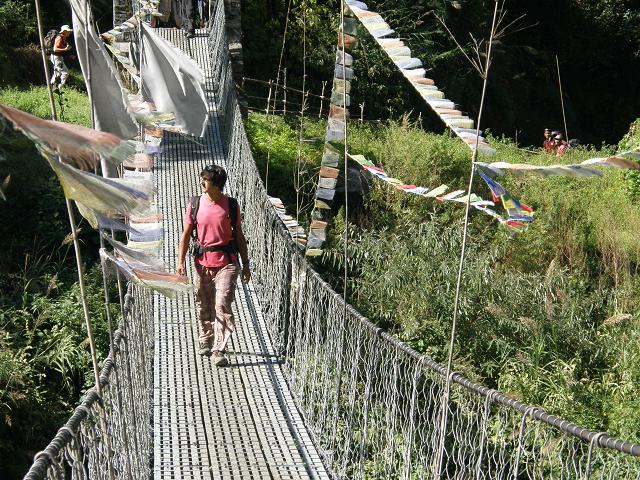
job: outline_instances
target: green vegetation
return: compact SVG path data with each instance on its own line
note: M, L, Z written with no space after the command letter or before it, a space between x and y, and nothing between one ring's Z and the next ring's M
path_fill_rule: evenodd
M69 223L62 190L50 167L29 140L6 124L0 140L0 179L11 176L6 192L7 201L0 201L0 268L0 459L0 478L22 478L36 453L45 447L79 402L81 394L94 383L82 310L80 306L74 253L69 234ZM80 222L80 238L86 273L86 291L100 356L108 352L108 330L106 325L101 270L97 262L98 237L86 223ZM49 119L49 103L45 87L28 85L7 87L0 90L0 102ZM89 124L88 100L85 94L73 88L67 88L55 98L59 114L66 121L85 125Z
M5 104L43 118L51 119L48 94L45 86L32 86L23 87L8 87L0 90L0 103ZM54 92L54 102L59 120L85 126L90 126L90 117L88 97L85 92L72 87L68 87L59 92ZM79 72L71 70L68 82L72 84L77 84L82 81Z
M493 132L517 138L524 145L541 144L543 127L561 129L563 123L556 67L556 54L560 63L569 134L591 144L615 143L624 135L640 110L636 73L640 68L640 35L637 28L640 14L637 3L632 0L539 0L535 2L509 1L505 4L507 23L525 15L495 47L483 124ZM470 34L477 39L485 38L490 28L493 3L482 0L374 0L366 2L370 9L379 12L408 44L414 55L422 60L437 85L443 87L446 95L476 118L482 83L433 14L437 13L472 56L469 46ZM303 43L307 37L307 88L319 95L322 81L330 81L333 68L339 5L337 0L293 0L290 14L283 66L287 68L287 85L301 88ZM411 92L406 82L367 34L363 32L354 55L356 61L352 105L356 108L363 101L368 118L397 118L406 112L421 113L432 129L438 125L431 113L421 107L420 102ZM251 0L243 2L244 56L245 77L276 80L288 3L282 0L260 1ZM260 96L267 97L267 89L258 89ZM264 108L264 101L256 107Z
M468 377L592 429L603 430L632 441L640 441L637 416L628 415L639 407L640 315L640 243L636 240L640 225L640 212L634 194L638 179L620 170L605 169L603 177L587 179L501 176L502 183L515 195L535 209L536 217L529 230L510 240L501 225L479 211L471 212L469 252L466 261L454 367ZM350 207L348 300L363 314L438 361L446 360L462 231L463 206L407 195L375 180L361 205L354 201ZM384 167L389 174L408 183L434 187L444 183L453 188L465 188L469 172L470 151L457 139L425 132L405 119L383 125L350 123L349 149ZM291 126L277 117L270 163L270 193L285 199L290 214L296 214L292 185L297 156L298 119L291 118ZM342 288L344 218L340 209L325 253L316 266L340 292ZM246 124L258 163L264 173L272 121L254 113ZM499 151L491 160L545 164L557 163L557 157L521 151L507 140L492 138ZM305 143L304 156L310 177L317 175L322 144ZM574 150L561 159L563 164L613 152L609 147L604 150ZM325 123L310 122L305 129L305 138L318 137ZM473 191L488 199L491 194L478 177ZM639 142L636 136L625 140L625 145ZM308 219L308 208L299 217Z

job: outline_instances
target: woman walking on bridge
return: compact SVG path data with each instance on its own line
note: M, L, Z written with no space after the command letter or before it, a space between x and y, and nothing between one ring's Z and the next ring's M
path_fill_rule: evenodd
M240 270L238 263L238 253L242 261L242 279L247 283L250 279L250 274L246 239L242 231L240 209L236 200L223 194L223 189L227 179L226 171L221 166L211 165L204 168L200 174L203 193L199 196L193 197L187 206L185 214L184 225L179 244L177 274L185 275L185 259L191 238L196 276L195 281L196 286L195 295L200 326L199 347L199 355L213 355L215 366L227 366L228 361L224 354L228 340L235 327L235 321L231 307L235 294L236 283Z

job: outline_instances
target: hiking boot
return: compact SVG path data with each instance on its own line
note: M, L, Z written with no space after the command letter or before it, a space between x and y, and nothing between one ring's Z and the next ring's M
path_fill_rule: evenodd
M207 356L211 355L211 348L208 342L204 342L200 341L199 344L198 354L202 356Z
M213 354L213 363L218 367L224 367L230 364L229 363L229 362L222 352L218 351L214 351Z

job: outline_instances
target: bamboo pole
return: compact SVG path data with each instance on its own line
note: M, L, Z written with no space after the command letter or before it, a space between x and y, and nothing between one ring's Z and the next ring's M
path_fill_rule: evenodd
M89 318L89 314L85 291L84 273L82 267L81 252L78 237L78 231L72 204L70 199L66 198L66 202L69 219L72 231L73 241L76 258L76 264L80 290L80 294L84 317L90 348L91 357L93 366L94 378L96 390L99 396L101 396L101 388L99 380L99 373L93 327Z
M470 199L474 181L475 163L478 153L480 129L488 80L488 75L491 63L491 55L498 14L498 1L495 0L493 17L483 75L483 85L480 105L476 127L476 143L472 156L470 177L468 186L463 232L463 239L458 270L454 303L452 324L448 355L444 393L442 399L440 419L439 440L439 445L435 460L434 473L434 478L438 479L442 478L442 470L446 438L446 429L448 418L452 369L452 362L456 333L460 297L460 293L465 261L468 231L470 204Z
M85 43L85 51L86 73L85 78L90 107L91 127L95 130L95 114L93 96L91 66L89 44L89 28L90 10L88 0L84 1L84 24L83 31ZM103 285L105 301L105 311L108 324L110 348L113 346L113 325L109 306L110 302L108 291L108 285L104 265L102 265L102 269ZM101 248L105 247L104 239L101 234L103 230L99 229L99 239Z
M36 14L40 47L43 66L46 81L52 119L57 121L57 116L55 106L51 82L45 50L44 41L44 36L42 24L42 17L41 13L40 0L35 0Z
M269 90L267 100L266 115L269 116L271 98L272 92L272 80L269 80L268 84L269 86Z
M343 303L343 307L338 345L341 350L336 362L336 398L339 399L342 386L342 373L345 361L344 356L344 343L348 312L347 296L349 259L348 252L349 233L348 229L349 225L349 206L348 197L349 193L348 184L348 134L347 113L348 109L346 100L347 96L347 90L345 87L342 93L344 133L343 155L344 195L344 221L343 244L343 257L344 261L343 276L343 287L342 291ZM341 44L342 61L343 65L341 82L346 86L346 69L344 65L345 51L345 44L344 31L346 4L345 0L341 0L340 11L339 44ZM333 450L333 442L336 437L338 429L338 414L337 408L332 422L331 441L329 449ZM344 471L340 474L344 477Z
M569 134L568 134L566 118L565 111L563 96L563 91L561 79L559 63L558 57L556 54L555 56L557 68L557 71L559 86L561 104L563 119L565 135L565 139L568 143L569 138Z
M288 69L284 68L283 81L283 115L286 116L287 100L287 70Z
M65 197L66 205L72 233L76 262L82 307L90 348L95 384L97 393L101 396L101 388L99 380L99 373L95 343L92 326L89 317L89 313L86 299L84 277L78 234L73 207L71 200ZM36 0L36 12L38 27L39 39L42 52L43 65L47 79L49 92L51 115L53 120L57 120L51 87L48 77L46 59L44 52L44 41L42 27L42 18L39 0ZM58 161L62 162L59 156Z
M322 85L321 95L320 98L321 98L320 103L320 110L318 116L318 118L321 118L323 107L323 102L324 100L325 90L327 82L323 80Z

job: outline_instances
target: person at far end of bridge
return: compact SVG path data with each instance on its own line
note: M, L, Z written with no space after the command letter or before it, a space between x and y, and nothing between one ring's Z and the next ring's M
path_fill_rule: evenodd
M544 134L543 149L544 149L546 153L551 154L554 152L554 140L552 137L550 129L546 128L544 130Z
M554 143L556 154L557 157L561 157L564 154L568 147L568 143L564 140L562 133L558 133L554 138Z
M55 38L50 59L53 65L53 74L51 79L51 83L55 89L64 86L68 77L68 69L64 61L64 56L68 54L71 51L72 47L69 42L69 38L73 31L68 25L62 25L59 33Z
M197 11L201 10L198 0L174 0L174 5L178 8L175 8L176 14L179 18L177 22L182 29L187 38L192 38L195 36L196 16Z
M211 165L204 168L200 174L202 194L192 198L186 208L183 231L181 235L178 251L177 274L185 275L185 261L191 238L191 252L194 258L195 276L195 296L200 326L199 345L199 355L213 355L213 360L216 366L226 366L229 362L225 356L227 343L236 326L231 307L234 298L237 279L240 272L238 261L238 253L242 261L242 280L248 282L251 276L249 265L246 240L241 227L240 207L235 199L224 194L223 189L227 179L226 171L221 166Z

